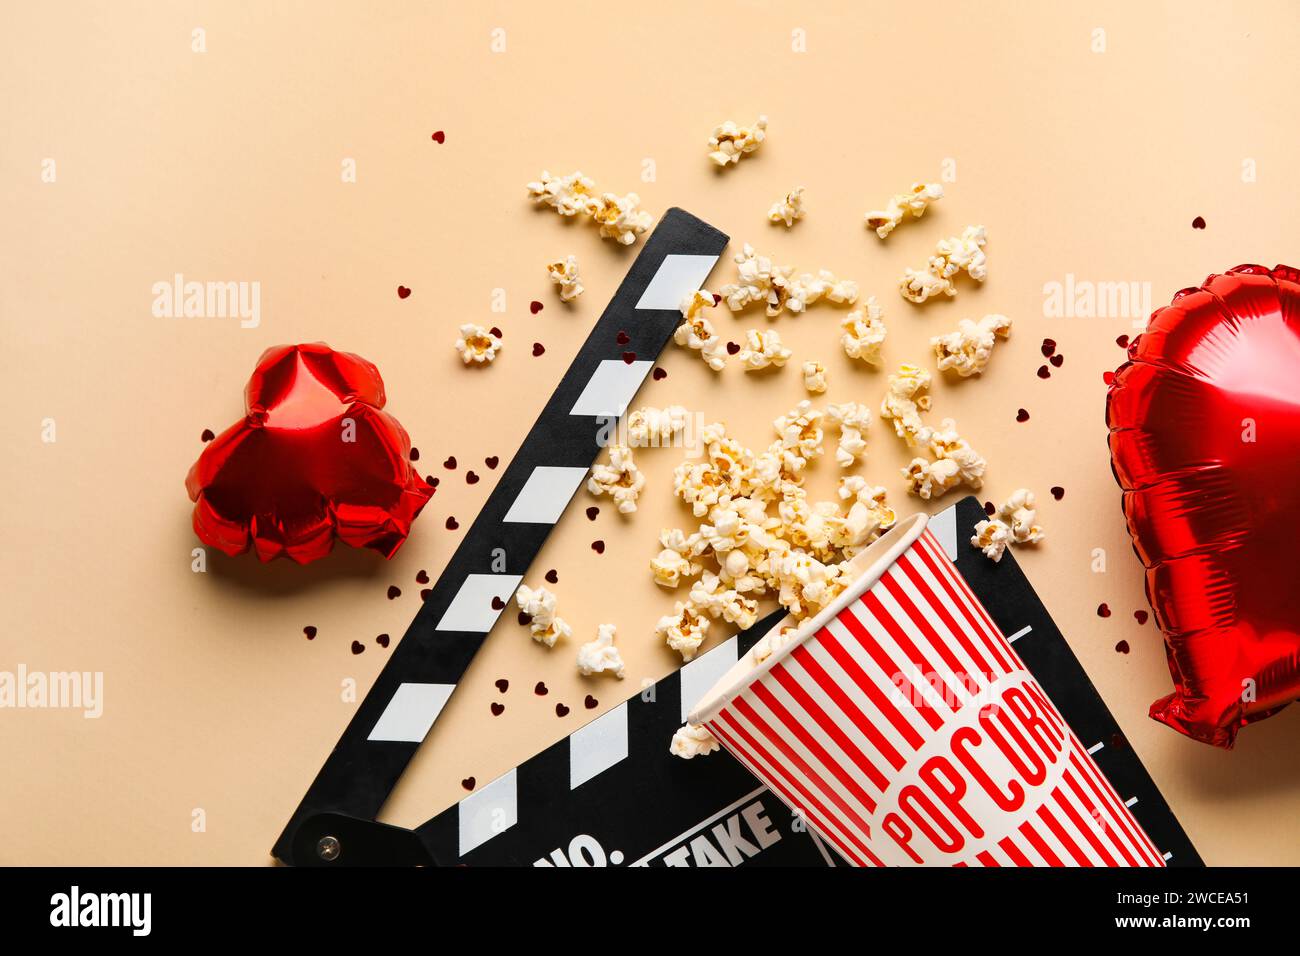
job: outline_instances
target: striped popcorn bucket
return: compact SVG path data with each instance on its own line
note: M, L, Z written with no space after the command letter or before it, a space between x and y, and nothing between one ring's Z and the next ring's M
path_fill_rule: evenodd
M689 720L705 725L716 738L852 865L1051 866L1164 866L1162 857L927 529L925 514L898 523L852 562L861 576L825 610L801 625L793 640L757 664L752 649L696 705Z

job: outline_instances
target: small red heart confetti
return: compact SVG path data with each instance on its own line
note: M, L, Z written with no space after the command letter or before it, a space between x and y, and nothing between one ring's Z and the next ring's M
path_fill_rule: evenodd
M554 584L558 584L558 572L554 569L550 569L545 576L545 580L549 583Z
M420 457L420 453L418 447L412 446L409 455L409 459L413 462L417 462Z
M528 626L531 622L531 616L521 611L517 616L518 623L522 626Z
M599 702L593 695L587 694L584 700L584 706L588 709L593 709L598 706Z
M1128 334L1122 334L1116 338L1116 344L1122 348L1127 348L1130 340Z
M1050 376L1050 369L1045 364L1037 369L1037 374L1040 379L1048 379Z
M993 502L987 501L983 505L986 515L992 516L996 513L997 509Z
M411 293L411 289L407 287L399 285L397 292L399 299L405 299L409 297Z
M509 687L509 680L503 678L495 681L495 685L500 693L506 693Z
M376 638L376 643L383 648L389 647L390 643L390 636L386 633L381 633Z
M617 344L621 345L625 345L630 342L630 338L625 331L619 331L616 337Z
M505 711L505 705L498 702L491 702L490 709L493 716L499 716Z
M498 596L493 596L491 600L491 606L493 610L499 611L504 609L506 605L503 599Z
M591 545L592 549L598 554L604 554L605 546L603 540L596 540Z
M1115 646L1115 650L1119 653L1124 654L1128 654L1130 651L1129 643L1125 640L1119 640Z
M415 577L416 584L427 584L429 581L429 577L426 570L420 569Z
M1206 228L1206 222L1203 217L1197 215L1192 222L1192 228L1202 230Z
M544 346L539 342L534 342L532 349L532 355L535 357L540 357L545 351Z
M307 640L314 640L317 635L317 628L314 626L306 626L303 630Z
M1111 615L1111 611L1106 603L1103 603L1098 606L1097 611L1098 617L1107 618Z
M355 655L362 654L366 647L360 642L354 639L351 643L351 652Z
M1049 357L1049 363L1053 366L1058 368L1062 366L1064 361L1064 358L1063 354L1058 353Z
M535 315L536 314L543 310L543 305L540 301L534 300L530 302L530 312Z
M426 480L433 488L437 487L440 481L438 477L430 475L426 475Z
M449 516L446 521L445 526L447 530L453 531L458 529L459 525L455 517L453 516Z
M503 338L504 334L499 327L494 326L489 330L490 334L491 334L497 338Z
M422 602L427 601L432 592L432 589L422 589L420 592L420 598Z
M1135 610L1134 615L1135 619L1139 625L1146 625L1149 616L1147 611L1143 610Z
M635 352L629 351L622 352L622 360L627 364L632 364L635 362L637 357Z
M445 133L441 129L432 133L431 139L435 142L441 145L445 142Z
M1103 383L1109 386L1114 382L1114 372L1110 371L1104 371L1102 377Z
M485 465L490 469L497 469L499 462L498 456L490 456L484 459Z
M201 434L201 441L205 443L212 441L215 438L215 434L209 429L205 428Z
M567 716L570 710L567 706L562 703L557 703L555 709L556 715L561 718Z
M480 479L478 475L473 471L471 470L466 473L466 480L468 484L476 484Z
M450 456L444 461L443 465L445 469L453 470L457 468L457 461L454 456Z
M534 692L537 696L544 696L548 694L548 689L544 683L540 681L535 685Z
M1030 416L1027 410L1023 408L1019 408L1016 417L1016 421L1022 423L1029 420Z
M1065 489L1060 486L1054 486L1049 490L1055 500L1062 500L1065 494Z
M721 303L722 299L721 295L713 292L713 304L715 307Z
M390 585L387 590L387 598L391 600L395 599L401 595L401 591L400 588L394 585Z
M468 791L473 791L476 785L476 778L471 776L463 779L461 782L462 787Z
M655 367L652 374L652 378L656 381L666 378L668 374L666 370L660 367Z
M1057 344L1054 339L1046 338L1042 341L1041 350L1043 357L1050 357L1055 351Z
M736 355L740 351L740 347L739 343L728 341L726 348L729 355Z
M1112 734L1111 739L1111 745L1114 749L1121 750L1127 748L1127 742L1123 735L1117 732Z
M596 506L591 506L586 509L586 515L590 521L595 521L599 513L599 508Z

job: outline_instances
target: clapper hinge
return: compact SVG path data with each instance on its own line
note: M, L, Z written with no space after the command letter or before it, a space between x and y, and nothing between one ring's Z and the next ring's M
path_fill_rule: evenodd
M417 834L412 830L338 813L320 813L308 817L302 821L294 835L291 846L292 859L285 861L295 866L317 867L433 866L437 865Z

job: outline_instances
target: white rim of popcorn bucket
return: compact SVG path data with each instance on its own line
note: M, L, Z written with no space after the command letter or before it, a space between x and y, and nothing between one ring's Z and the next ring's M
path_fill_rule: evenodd
M691 724L702 724L715 718L722 709L819 631L845 608L876 584L880 579L915 542L926 528L929 518L926 513L917 513L897 523L850 562L850 566L861 570L859 576L835 600L816 615L801 622L793 639L758 665L753 664L754 648L741 657L694 706L687 718ZM767 633L777 633L793 619L788 615L775 624Z

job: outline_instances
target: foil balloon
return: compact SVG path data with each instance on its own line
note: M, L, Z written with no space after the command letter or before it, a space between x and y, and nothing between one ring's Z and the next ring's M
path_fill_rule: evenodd
M1300 530L1300 270L1247 265L1207 278L1201 287L1179 291L1171 305L1154 312L1147 329L1128 346L1128 359L1116 372L1106 398L1110 453L1134 547L1146 569L1146 592L1163 633L1175 691L1151 705L1150 716L1198 740L1230 748L1240 727L1271 715L1300 696L1300 592L1294 567Z
M263 562L284 555L303 565L329 554L336 537L351 546L371 548L390 558L406 538L412 523L434 490L409 464L410 438L397 420L383 410L386 398L378 368L364 358L317 344L272 347L262 354L245 390L245 416L209 443L189 472L185 485L194 504L193 528L203 542L233 556L252 548Z

